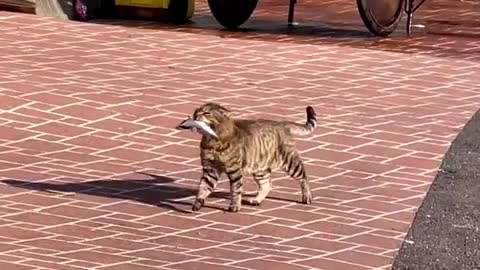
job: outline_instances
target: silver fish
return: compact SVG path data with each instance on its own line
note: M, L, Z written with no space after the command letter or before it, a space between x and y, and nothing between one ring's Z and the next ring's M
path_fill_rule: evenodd
M202 121L194 120L190 118L188 118L181 123L175 128L180 129L191 129L189 130L195 129L200 133L203 135L207 135L214 136L215 138L219 138L215 132L209 125Z

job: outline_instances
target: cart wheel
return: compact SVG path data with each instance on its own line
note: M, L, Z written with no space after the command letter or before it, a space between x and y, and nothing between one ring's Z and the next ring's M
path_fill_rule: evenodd
M362 19L365 25L369 31L377 36L387 36L391 34L397 27L403 13L404 0L357 0L357 6Z
M172 0L169 4L168 11L169 9L170 19L175 23L182 23L190 19L193 15L195 7L195 0Z
M252 14L256 7L258 0L207 0L211 11L216 20L223 26L227 28L235 28L247 21Z

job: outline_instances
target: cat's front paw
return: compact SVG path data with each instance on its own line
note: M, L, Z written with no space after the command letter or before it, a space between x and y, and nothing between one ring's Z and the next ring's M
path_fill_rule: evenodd
M239 212L241 208L241 206L237 205L239 206L235 205L230 205L228 209L228 211L233 212Z
M311 204L313 201L313 196L311 192L304 192L302 195L302 202L305 204Z
M203 207L205 200L203 199L196 199L192 206L192 211L198 211Z

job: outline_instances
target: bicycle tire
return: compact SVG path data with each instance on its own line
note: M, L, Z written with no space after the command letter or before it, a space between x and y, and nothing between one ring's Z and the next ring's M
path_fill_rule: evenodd
M394 32L398 26L398 24L403 14L404 2L406 0L357 0L357 7L360 14L362 20L364 24L371 33L377 36L387 36ZM391 9L386 12L385 11L386 7Z

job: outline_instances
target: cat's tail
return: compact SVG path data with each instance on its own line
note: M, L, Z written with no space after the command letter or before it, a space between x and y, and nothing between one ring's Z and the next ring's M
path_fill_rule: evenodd
M312 106L307 106L306 109L307 119L305 123L306 124L291 123L287 124L287 126L290 130L290 131L293 135L304 136L309 134L316 128L317 124L316 114Z

